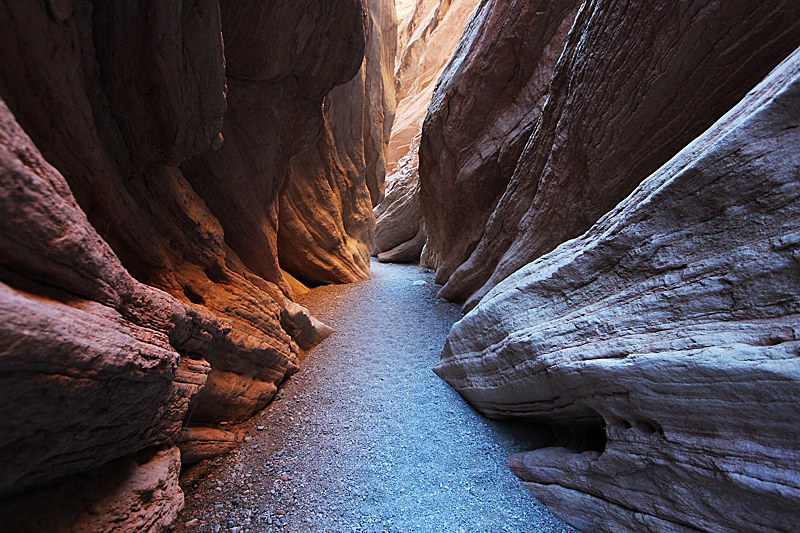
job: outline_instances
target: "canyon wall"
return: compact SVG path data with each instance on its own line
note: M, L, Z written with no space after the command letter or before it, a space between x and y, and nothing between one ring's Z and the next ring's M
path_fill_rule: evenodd
M397 99L397 115L392 128L388 154L388 169L392 174L387 179L387 187L392 190L375 211L377 230L373 253L383 262L411 262L418 261L426 241L426 234L421 224L418 191L418 160L419 138L428 105L436 83L454 51L466 22L478 2L474 0L418 0L409 9L398 30L398 45L394 76Z
M518 417L552 424L558 445L512 456L508 464L534 495L579 531L630 532L653 531L786 532L795 530L800 496L800 357L800 151L800 52L799 48L732 110L655 172L585 233L523 267L497 285L449 333L437 372L483 413L498 417Z
M642 180L718 119L800 42L799 5L789 1L743 2L698 1L678 4L663 2L648 6L606 1L571 3L484 0L477 9L435 91L425 120L420 151L420 201L428 237L426 253L428 264L437 269L437 282L444 283L440 296L465 303L465 310L472 308L493 286L522 266L580 234L628 195Z
M314 145L293 158L287 187L280 200L278 250L281 267L305 283L313 284L353 282L368 276L371 250L374 244L375 220L372 209L383 199L389 137L395 110L393 75L393 65L397 41L394 3L390 0L371 0L367 25L367 44L364 61L357 75L349 82L334 89L326 98L323 115L323 132Z
M176 444L186 460L198 460L231 448L238 436L216 425L243 421L270 402L279 384L298 369L298 356L332 331L296 304L279 265L279 199L287 184L291 158L317 144L325 124L321 106L328 92L356 76L363 63L367 29L378 20L383 31L370 33L377 39L393 39L387 2L374 2L372 13L359 1L265 3L248 0L134 4L115 0L0 2L1 44L6 53L0 65L0 120L0 206L0 283L3 331L0 335L1 403L6 422L0 432L0 451L5 459L0 482L0 515L16 517L20 531L159 531L171 521L184 501L176 482L181 462ZM356 104L342 96L340 108L388 109L376 122L362 125L364 174L345 190L326 191L326 198L342 205L337 226L317 228L329 218L306 219L306 232L348 231L364 250L371 244L370 194L378 194L386 140L380 134L391 120L390 100L380 62L393 45L370 44L386 52L368 61L360 82L367 87ZM363 276L363 259L353 256L340 259L347 267ZM318 180L315 176L291 176L297 180Z

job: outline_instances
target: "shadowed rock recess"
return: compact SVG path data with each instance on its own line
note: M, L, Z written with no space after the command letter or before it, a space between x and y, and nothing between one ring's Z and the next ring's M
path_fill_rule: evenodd
M381 63L394 53L394 9L392 3L373 1L368 8L358 0L267 2L251 0L136 3L121 0L17 1L0 1L0 97L0 329L0 457L0 514L6 531L159 531L170 524L184 500L176 479L183 464L228 451L240 440L225 424L244 421L271 401L279 384L298 369L298 356L333 331L292 301L289 277L280 269L281 241L304 240L303 231L346 243L338 249L322 244L328 260L348 274L319 279L306 274L319 266L313 255L294 257L284 265L288 273L313 282L350 281L367 275L373 203L379 198L394 94ZM329 114L350 113L353 108L363 109L364 121L345 133L364 141L347 147L350 161L358 161L344 186L317 190L316 202L339 209L292 221L291 232L279 236L281 191L313 189L319 178L290 171L292 157L322 143L336 143L340 132L324 127ZM353 78L364 65L356 81L321 112L326 94ZM324 157L320 167L333 173L339 167Z

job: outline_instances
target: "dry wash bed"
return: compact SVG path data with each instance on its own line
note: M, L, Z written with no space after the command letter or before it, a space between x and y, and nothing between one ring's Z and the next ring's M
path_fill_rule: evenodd
M448 328L461 316L456 305L434 298L433 275L416 266L373 263L371 278L355 284L321 287L312 291L302 302L318 317L338 331L309 354L300 373L283 386L279 399L244 427L248 441L235 453L218 459L210 474L187 489L187 503L176 524L178 532L387 532L412 533L565 532L572 531L528 495L506 466L506 457L512 452L530 449L546 438L539 430L486 420L429 370L437 362Z

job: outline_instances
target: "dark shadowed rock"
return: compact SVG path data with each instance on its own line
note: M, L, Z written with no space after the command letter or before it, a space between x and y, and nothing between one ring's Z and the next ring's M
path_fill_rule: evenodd
M266 3L256 0L242 0L221 5L222 30L225 38L228 107L222 131L225 141L219 150L205 153L184 163L181 167L190 182L224 229L226 243L249 271L290 293L280 274L277 246L279 195L287 176L290 158L316 143L323 126L321 106L324 97L334 86L347 82L358 72L364 55L364 13L359 0L339 0L323 3L307 0L289 3Z
M572 8L551 2L488 2L482 5L486 15L475 17L430 106L420 156L421 202L438 282L446 282L439 295L465 302L469 310L494 285L519 268L584 231L619 202L645 178L720 117L800 42L800 7L793 1L707 2L636 4L600 0L584 3L559 52L562 32ZM484 129L472 128L473 115L484 116L489 108L487 125L497 124L499 136L483 136ZM490 58L497 67L494 78L481 66ZM518 54L516 48L530 45L538 53ZM451 231L465 225L463 236ZM519 90L504 94L505 85ZM508 48L507 39L519 44Z
M0 496L16 492L97 466L150 445L166 442L178 432L190 400L204 384L209 370L207 362L180 358L179 353L199 332L188 308L163 292L137 282L124 269L105 242L97 235L75 202L62 176L45 161L0 101L0 212L0 280L0 375L2 380L0 410L5 422L0 433L0 452L8 459L0 479Z
M792 531L796 526L796 510L800 504L800 415L796 407L800 394L799 334L800 323L800 181L800 48L732 110L647 179L620 204L585 233L522 268L495 287L450 332L437 372L483 413L499 417L519 417L551 423L562 447L537 450L511 457L510 466L537 498L582 531Z
M120 532L159 533L167 529L184 505L183 493L177 482L180 465L180 456L177 448L172 447L161 450L149 448L132 455L111 462L98 469L69 477L43 490L20 495L0 502L4 530L22 533L59 533L67 531L77 533L116 533Z
M8 55L0 64L0 119L0 262L0 414L6 419L0 434L0 452L6 460L0 476L0 498L99 467L175 438L182 426L243 421L270 402L279 384L298 369L298 354L332 331L290 300L291 291L277 267L277 200L290 157L316 140L322 125L320 106L327 91L351 78L361 63L364 45L364 14L360 1L342 0L329 4L273 4L244 0L225 2L222 14L215 0L141 6L124 1L4 2L0 7L0 46ZM97 517L86 529L161 530L176 513L183 496L173 490L179 464L176 454L156 483L164 498L120 487L120 507L92 507ZM123 509L139 502L135 517Z
M395 109L394 88L391 80L396 44L396 28L394 2L389 0L370 0L367 24L367 43L363 65L357 75L349 82L334 89L326 99L323 116L324 122L322 133L314 145L293 158L287 187L280 199L278 250L281 267L304 282L315 284L354 282L369 275L369 259L375 223L371 208L383 198L387 146Z

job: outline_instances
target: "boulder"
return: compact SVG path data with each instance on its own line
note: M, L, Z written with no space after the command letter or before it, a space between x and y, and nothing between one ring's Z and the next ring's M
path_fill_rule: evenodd
M384 200L375 208L376 224L375 246L373 252L382 262L417 262L427 239L421 223L422 219L419 203L419 186L418 163L419 134L411 143L410 151L400 160L398 171L387 179L387 191Z
M396 48L396 28L394 2L390 0L371 0L368 4L365 56L361 69L351 81L334 89L326 98L323 115L324 127L316 143L292 159L287 186L281 196L278 233L278 252L281 268L307 284L346 283L362 279L369 275L369 259L375 223L372 208L383 198L387 146L395 109L391 69Z
M800 48L721 119L640 184L627 198L583 234L518 270L496 286L449 333L437 372L483 413L495 417L519 417L552 425L559 445L513 456L508 463L534 496L581 531L631 532L646 531L790 531L796 528L796 510L800 504L800 358L800 269L800 185L797 174L800 156Z
M573 24L568 23L575 6L566 3L488 0L479 7L431 101L420 148L421 205L428 233L429 254L437 270L437 282L445 284L439 296L464 302L468 311L500 280L567 240L578 236L628 195L638 184L717 120L800 43L800 5L787 0L732 2L699 0L685 3L663 2L644 4L601 0L582 4ZM498 135L471 125L487 116L490 131L496 122Z

